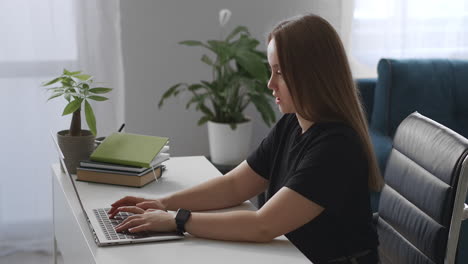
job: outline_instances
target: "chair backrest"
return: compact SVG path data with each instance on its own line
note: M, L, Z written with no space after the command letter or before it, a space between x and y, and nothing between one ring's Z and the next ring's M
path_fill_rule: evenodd
M384 176L386 183L381 193L377 223L380 244L379 251L382 263L416 264L423 263L454 263L456 249L467 189L468 172L467 168L468 140L462 136L442 125L416 112L408 116L399 126L394 137L393 147L385 171Z
M371 124L371 119L373 110L374 96L376 83L376 79L372 78L369 78L365 79L361 78L356 80L356 86L358 89L361 99L362 105L364 109L367 118L368 124Z
M411 113L416 111L450 128L468 138L468 105L466 101L468 97L468 60L428 59L381 59L378 64L378 78L376 86L372 116L372 128L388 136L393 137L397 127L403 119Z

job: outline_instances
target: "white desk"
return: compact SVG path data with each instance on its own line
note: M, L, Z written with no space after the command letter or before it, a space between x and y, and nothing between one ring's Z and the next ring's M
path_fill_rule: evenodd
M211 263L215 264L224 263L269 263L310 263L306 257L298 250L283 236L276 239L270 243L248 243L226 242L196 238L189 235L183 240L104 247L98 247L94 241L93 237L79 205L69 178L60 171L59 164L52 165L53 179L54 237L57 245L56 249L62 254L65 263L110 263L114 264L143 263ZM142 188L135 188L83 182L76 182L77 188L86 210L97 208L108 207L113 202L126 195L145 197L159 197L197 184L222 174L203 156L170 158L166 163L167 169L159 182L154 182ZM244 210L256 210L250 202L246 202L237 208Z

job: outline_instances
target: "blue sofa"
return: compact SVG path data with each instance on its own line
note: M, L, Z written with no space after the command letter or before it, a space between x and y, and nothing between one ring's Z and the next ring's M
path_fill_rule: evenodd
M380 167L383 173L392 144L392 139L398 126L403 119L411 113L416 111L450 128L468 138L468 61L440 59L406 59L402 60L388 59L380 59L377 69L378 79L358 79L357 83L366 112L369 124L371 137ZM463 223L460 236L457 260L458 263L468 263L468 220ZM372 201L374 210L377 210L378 194L373 194Z

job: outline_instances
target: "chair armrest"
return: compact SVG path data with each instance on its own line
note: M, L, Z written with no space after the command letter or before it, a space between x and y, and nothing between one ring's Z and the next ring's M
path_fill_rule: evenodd
M462 217L462 221L468 219L468 206L465 202L464 207L464 209Z
M379 216L378 212L374 212L376 213L373 213L372 218L372 223L375 225L373 226L377 226L378 222Z
M373 109L375 88L377 81L377 79L356 79L356 85L360 93L362 102L367 118L368 124L370 124Z

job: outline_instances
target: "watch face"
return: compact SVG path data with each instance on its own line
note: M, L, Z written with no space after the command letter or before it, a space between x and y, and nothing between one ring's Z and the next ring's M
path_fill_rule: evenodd
M176 216L176 221L185 222L187 221L191 214L192 213L188 210L183 209L179 209Z

